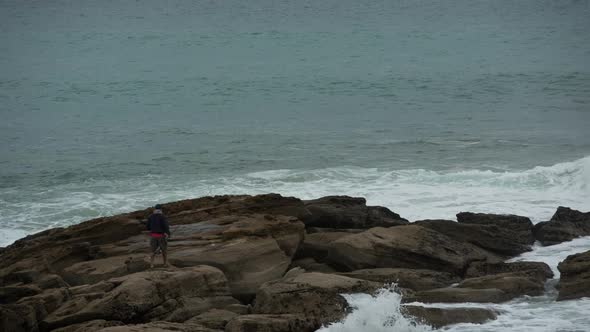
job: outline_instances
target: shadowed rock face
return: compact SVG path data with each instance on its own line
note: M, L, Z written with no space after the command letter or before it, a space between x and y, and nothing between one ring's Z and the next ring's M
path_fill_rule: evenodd
M561 278L558 285L559 292L558 301L564 300L575 299L583 297L590 297L590 251L586 251L586 252L568 256L564 261L559 263L558 268L561 274Z
M585 213L565 207L559 207L552 217L550 221L542 222L535 225L534 230L535 237L544 245L552 245L571 240L578 237L590 235L590 212Z

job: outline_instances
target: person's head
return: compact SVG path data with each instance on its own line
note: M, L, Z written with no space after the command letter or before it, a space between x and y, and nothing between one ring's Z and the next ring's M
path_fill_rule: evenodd
M154 207L154 212L157 213L161 213L162 211L162 206L160 204L156 204Z

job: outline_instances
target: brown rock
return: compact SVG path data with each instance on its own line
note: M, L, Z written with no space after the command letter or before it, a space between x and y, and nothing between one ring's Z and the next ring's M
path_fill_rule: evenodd
M345 293L366 292L371 292L382 286L377 283L335 275L326 274L311 272L313 273L304 273L291 278L268 282L261 287L257 293L254 312L258 314L291 314L302 315L314 323L316 329L325 323L336 321L342 319L348 308L348 304L341 294Z
M525 295L534 296L542 295L544 291L544 280L532 277L524 273L513 272L511 273L503 273L474 278L465 279L457 287L463 288L480 289L486 289L493 288L501 290L505 293L506 299L510 299Z
M472 278L495 274L516 272L523 273L540 280L544 281L549 278L553 278L553 273L550 267L546 263L540 262L533 262L522 261L518 262L513 262L509 263L501 262L496 263L478 262L471 263L464 276L466 278Z
M178 320L183 321L212 308L216 304L223 306L238 302L229 297L229 290L226 278L220 270L209 266L200 266L174 271L153 271L136 273L124 277L112 279L107 281L117 286L107 293L99 293L94 297L93 293L82 294L65 303L43 320L43 326L49 329L56 328L98 319L121 321L127 323L161 319L172 321Z
M537 223L534 228L534 236L544 245L552 245L572 240L577 237L590 235L590 212L585 213L565 207L559 207L552 217L550 221Z
M300 221L291 217L277 217L253 215L254 216L229 216L212 220L208 223L215 223L229 225L222 231L218 240L212 240L204 242L192 241L185 241L170 246L169 261L176 266L184 267L205 264L217 267L225 273L230 283L230 287L234 296L245 299L254 295L258 287L265 282L280 278L287 270L294 254L299 244L303 239L304 227Z
M468 265L472 261L500 260L497 256L471 244L459 242L445 235L424 227L412 225L387 228L376 227L362 233L349 235L332 242L327 260L330 265L339 267L343 270L348 271L371 268L380 268L384 267L395 268L426 269L448 272L457 275L461 275Z
M590 297L590 251L568 256L566 259L558 264L558 268L561 274L561 278L558 285L559 293L557 301L575 299L583 297Z
M494 225L504 231L508 231L512 232L511 238L518 239L519 243L531 245L534 243L535 239L533 235L533 225L530 219L526 217L514 215L493 214L463 212L456 214L457 222L467 224L490 225Z
M69 267L65 268L63 273L66 281L71 285L93 284L105 280L147 270L149 269L149 263L146 259L146 254L141 255L129 255L110 257L102 259L98 259L77 263Z
M404 305L402 308L402 312L406 315L413 317L418 322L422 324L429 325L437 329L452 324L464 323L481 324L497 318L497 313L491 309L477 308L435 308L410 305Z
M225 332L278 332L314 332L317 328L317 324L312 320L310 320L303 316L289 314L275 315L254 314L236 317L227 324Z
M378 282L384 284L391 283L395 283L400 287L415 290L425 290L445 287L460 281L460 278L448 273L429 270L419 269L389 268L377 268L375 269L368 269L360 270L344 273L338 273L341 275L353 278Z
M423 220L421 221L416 221L415 224L435 230L461 242L468 242L497 254L507 256L514 256L531 250L530 234L526 232L515 232L509 228L503 228L496 224L492 223L485 224L475 223L461 223L450 220ZM464 220L465 216L463 214L461 220Z
M297 253L296 258L312 258L318 262L323 262L328 255L330 246L332 242L346 236L350 235L352 233L344 232L322 232L320 233L306 234L303 242Z
M406 224L409 222L402 218L397 214L384 207L376 207L366 206L366 201L364 198L343 196L328 196L317 199L305 201L305 205L311 215L302 219L307 227L320 227L340 229L355 228L367 229L373 227L388 227Z

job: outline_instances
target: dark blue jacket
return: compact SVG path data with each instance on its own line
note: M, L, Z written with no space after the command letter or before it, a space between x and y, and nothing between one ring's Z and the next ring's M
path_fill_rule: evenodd
M170 232L168 223L165 216L163 214L159 213L152 213L148 218L148 220L146 224L148 230L153 233L165 233L169 235L170 237Z

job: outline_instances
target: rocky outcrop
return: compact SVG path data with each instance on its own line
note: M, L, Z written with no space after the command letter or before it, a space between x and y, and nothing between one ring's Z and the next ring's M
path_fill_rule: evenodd
M313 326L317 329L323 324L340 320L349 309L348 304L341 294L345 293L372 292L379 288L382 284L330 274L314 273L303 273L292 277L266 283L260 288L257 294L253 313L260 314L270 314L274 315L293 314L303 317Z
M384 284L396 283L399 287L418 291L445 287L460 281L460 278L449 273L430 270L418 269L390 268L377 268L375 269L368 269L360 270L344 273L338 273L341 275L353 278L378 282Z
M302 219L307 227L319 227L341 229L366 229L374 227L388 227L407 224L407 220L402 218L397 214L384 207L371 206L367 206L365 198L342 196L329 196L313 200L305 201L305 206L311 214L307 217Z
M550 221L542 222L535 225L534 230L535 237L544 245L552 245L572 240L578 237L590 235L590 212L585 213L571 209L567 207L559 207L552 217Z
M583 297L590 297L590 251L585 252L568 256L564 261L559 263L558 268L561 274L561 277L558 285L559 293L557 301L575 299Z
M354 234L343 237L330 244L329 255L326 259L330 265L336 266L345 271L373 268L396 268L427 269L446 272L457 275L462 275L467 266L474 261L497 261L498 257L480 248L469 243L460 242L433 230L416 225L408 225L388 228L377 227L358 234Z
M532 241L530 220L524 217L462 213L458 215L458 221L427 221L411 224L386 208L367 206L364 199L341 196L334 196L308 201L272 194L256 196L218 196L162 204L171 226L172 236L168 245L169 267L149 268L148 239L142 220L150 214L150 209L115 216L95 219L71 227L53 229L29 236L0 251L0 331L74 332L93 331L314 331L324 324L340 320L352 309L341 294L352 293L373 293L385 284L397 283L405 301L442 302L501 302L516 296L539 294L544 281L553 274L546 264L531 262L502 263L505 257L527 250ZM477 323L494 317L495 313L459 308L452 309L408 308L408 312L435 326L460 322ZM585 260L568 260L560 265L563 277L560 297L583 296L587 283Z
M405 315L413 318L418 322L422 324L429 325L437 329L449 325L461 323L481 324L497 318L497 314L494 310L482 308L438 308L409 305L404 305L401 310Z
M514 215L494 214L463 212L456 214L457 222L465 224L490 225L497 226L500 230L512 233L511 238L515 239L520 243L528 245L532 245L535 240L533 233L533 225L530 219L526 217Z
M462 242L468 242L499 255L508 256L514 256L531 250L531 241L532 233L522 232L515 232L510 228L505 228L494 222L483 223L466 223L465 220L495 220L486 215L487 219L479 219L470 215L467 218L465 213L460 215L463 222L457 222L450 220L428 220L416 221L415 224L429 228ZM523 217L513 218L517 220ZM521 223L527 223L525 220Z

